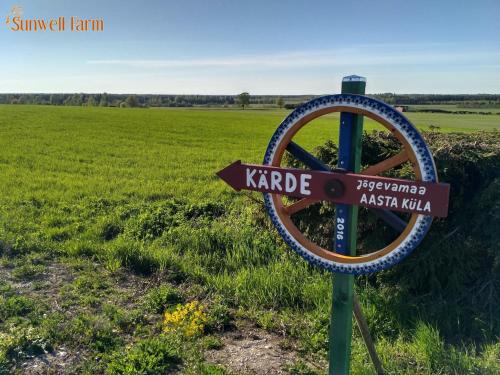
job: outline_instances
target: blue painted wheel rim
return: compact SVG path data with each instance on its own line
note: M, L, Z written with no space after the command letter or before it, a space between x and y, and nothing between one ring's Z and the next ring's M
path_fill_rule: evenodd
M359 95L349 94L336 94L317 98L305 103L297 108L283 120L274 133L268 145L264 159L263 165L271 165L278 147L287 132L299 121L317 111L328 109L334 110L338 106L367 111L385 120L398 131L409 144L415 156L422 175L422 181L437 182L437 172L431 152L419 132L409 120L391 106L378 100ZM432 222L432 216L418 215L415 225L401 243L389 253L377 259L359 263L342 263L324 258L315 254L298 242L288 231L281 220L278 214L270 193L264 193L264 198L266 210L274 226L287 245L311 264L333 272L352 274L356 275L373 273L393 266L410 254L421 242L429 229Z

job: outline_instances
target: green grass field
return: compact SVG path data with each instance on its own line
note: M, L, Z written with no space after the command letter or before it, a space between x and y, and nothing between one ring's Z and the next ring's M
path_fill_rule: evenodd
M193 200L218 198L227 189L214 176L214 172L231 161L241 159L250 162L261 162L268 140L281 120L285 117L287 111L195 110L145 110L104 108L1 106L1 131L2 171L6 177L1 188L2 196L10 198L46 197L58 201L62 199L73 200L83 195L118 199L147 199L152 196L182 196ZM439 126L442 131L463 131L500 129L500 118L475 115L453 115L410 113L407 117L422 130L430 125ZM329 138L337 139L338 131L335 123L337 115L316 121L299 134L297 140L304 148L312 149ZM366 131L381 127L367 120L365 126Z
M423 105L410 105L411 110L434 109L438 109L455 112L458 111L482 112L500 113L500 108L494 106L488 107L488 105L482 106L477 106L471 105L470 107L466 107L460 106L456 104L427 104Z
M234 193L215 176L215 172L235 160L260 163L270 137L288 110L132 109L34 106L0 106L0 373L22 372L38 363L44 370L68 373L146 373L144 368L153 368L153 374L175 369L186 374L232 374L231 369L206 362L205 352L219 346L225 334L246 321L285 339L284 349L295 352L295 360L286 370L293 374L322 374L326 356L331 286L330 275L309 268L303 260L285 248L274 232L255 225L261 207L246 195ZM500 372L498 343L445 342L437 328L415 316L410 325L399 323L398 311L381 308L391 306L391 292L368 287L358 291L386 370L392 374L492 374ZM438 125L443 132L500 130L500 116L459 115L408 113L409 119L422 129ZM197 300L205 306L204 333L190 336L181 330L162 334L162 312L174 310L177 304ZM297 142L309 150L338 135L336 114L316 121L298 135ZM352 368L354 374L374 374L359 333L354 334ZM365 130L380 129L379 125L365 121ZM46 365L36 361L46 358Z

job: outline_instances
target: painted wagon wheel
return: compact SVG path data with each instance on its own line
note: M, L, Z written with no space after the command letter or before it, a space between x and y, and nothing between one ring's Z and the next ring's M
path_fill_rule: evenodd
M347 112L363 115L376 121L384 126L398 139L402 146L402 152L377 164L370 166L360 173L367 175L376 175L409 161L412 165L416 180L430 182L437 182L437 174L433 158L427 146L418 131L402 114L383 102L360 95L340 94L317 98L297 108L281 123L272 137L265 154L264 165L280 167L285 149L313 170L331 170L327 166L292 141L295 134L304 126L313 120L323 115L335 112ZM274 225L285 242L296 252L310 262L331 271L354 274L366 274L390 267L409 254L421 241L431 225L432 217L413 213L407 223L391 211L375 210L377 215L400 233L394 241L385 247L372 253L356 256L342 255L326 249L311 241L295 226L291 216L317 202L308 198L301 199L289 205L284 205L281 194L264 193L265 205Z

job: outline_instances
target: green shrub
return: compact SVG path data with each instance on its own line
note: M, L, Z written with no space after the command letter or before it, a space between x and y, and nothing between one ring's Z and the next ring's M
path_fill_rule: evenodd
M67 251L68 255L75 257L91 257L95 255L99 252L99 248L97 247L95 243L90 240L77 240L67 245Z
M106 375L154 375L164 373L177 367L181 362L178 345L162 336L145 339L135 343L132 347L125 351L121 350L115 352L111 355L110 360L105 372Z
M0 375L7 375L11 374L10 367L11 367L9 362L4 352L2 351L0 351Z
M167 284L164 284L152 289L146 295L144 299L144 305L146 308L148 310L155 313L161 313L168 307L174 305L183 301L183 297L177 289Z
M45 271L46 269L45 265L39 264L36 265L32 264L24 264L15 268L12 272L12 276L16 278L17 279L28 280L34 278Z
M131 237L141 240L152 240L161 236L171 229L187 224L199 227L207 225L212 221L220 217L225 213L225 209L223 205L219 203L208 202L188 203L174 199L170 199L164 201L154 202L142 208L141 212L138 214L126 224L125 232Z
M34 252L49 254L53 252L48 244L46 240L38 236L34 235L23 234L10 238L3 236L2 240L0 240L0 255L6 255L12 257L27 254Z
M21 316L25 316L37 310L35 301L27 297L23 296L12 295L7 297L0 296L0 323L6 320L11 317Z
M424 375L445 374L463 374L492 375L498 372L498 364L490 368L488 353L478 353L473 346L464 346L460 351L454 346L446 344L436 328L420 321L416 325L412 338L408 340L401 337L393 341L389 341L383 338L379 340L377 347L385 371L389 374L420 374ZM357 357L353 364L353 372L360 373L367 373L367 369L372 365L368 362L363 363ZM363 343L357 340L354 345L357 353Z
M221 349L224 345L222 341L219 337L213 336L205 336L202 343L203 347L208 350L217 350Z
M110 243L107 249L107 257L110 259L115 259L119 261L122 266L140 274L144 274L146 275L152 273L155 269L159 268L158 260L145 247L143 243L122 238L118 238L118 239Z
M467 337L471 339L493 338L500 334L500 314L495 314L500 296L500 254L498 245L500 241L500 162L500 134L495 132L462 134L429 132L423 134L433 153L440 180L451 184L451 191L449 216L445 219L436 219L429 233L418 249L403 262L386 271L357 279L360 286L364 283L376 287L386 287L393 290L392 303L410 306L417 310L419 315L438 325L442 334L449 338L458 337ZM333 226L334 205L325 203L312 206L294 218L298 227L311 238L326 247L331 246ZM358 232L358 253L369 252L381 248L394 240L397 235L366 209L360 209ZM363 136L362 165L372 165L398 153L400 149L399 141L386 132L374 132ZM315 150L316 155L333 168L337 161L337 146L330 141ZM384 175L402 178L412 178L413 174L408 163L390 171ZM400 320L401 324L414 322L414 317L403 314L390 319ZM293 166L301 166L295 159L289 158L288 163ZM379 305L377 311L394 311L394 309L385 309ZM450 312L450 304L455 306ZM401 303L395 301L398 297Z
M116 334L115 328L110 321L99 315L95 316L86 313L82 313L72 320L70 327L68 329L68 333L72 338L74 343L84 345L98 352L109 352L123 343L123 338Z
M47 227L44 232L48 239L49 239L56 242L62 242L67 240L72 237L71 236L71 230L66 227Z
M102 309L107 318L114 324L118 326L122 330L128 332L133 332L137 327L137 326L145 321L144 315L142 310L136 309L132 309L132 310L121 308L113 304L105 304Z
M229 307L226 304L221 298L216 298L216 300L211 303L208 312L208 319L206 323L206 330L210 332L217 331L221 331L231 326L231 316Z
M201 202L197 203L192 203L187 206L184 211L184 217L188 220L192 221L198 219L208 220L210 221L218 218L222 216L225 212L225 207L221 203L209 202Z
M123 229L122 225L118 219L114 217L105 217L100 219L97 223L97 228L96 228L99 238L105 241L109 241L117 237L121 232L122 234Z
M101 291L108 289L109 287L108 281L104 279L91 274L83 274L74 279L72 283L75 290L84 293L93 293L97 294L100 290Z
M483 370L483 374L497 374L500 366L500 342L496 342L496 343L484 346L481 355L479 359L479 366L477 366Z
M30 326L10 326L7 332L0 334L0 361L2 356L7 360L11 361L36 356L52 350L52 346L50 342L40 329Z
M128 222L125 230L128 235L134 238L142 240L149 240L154 239L160 236L171 227L179 225L182 221L182 216L178 214L182 207L180 203L174 200L168 200L161 202L156 202L146 207L145 210L132 220Z

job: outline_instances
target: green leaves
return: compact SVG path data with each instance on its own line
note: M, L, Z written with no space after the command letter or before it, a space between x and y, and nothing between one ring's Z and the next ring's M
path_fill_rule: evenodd
M180 347L173 340L169 340L165 335L159 335L161 336L140 340L124 351L120 350L111 355L111 359L105 371L105 375L156 375L173 369L181 363L181 359L178 351Z

